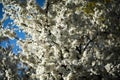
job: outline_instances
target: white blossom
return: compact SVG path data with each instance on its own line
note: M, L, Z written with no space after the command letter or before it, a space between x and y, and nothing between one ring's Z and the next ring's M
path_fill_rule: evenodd
M96 77L98 75L102 76L104 80L107 76L101 73L106 73L109 77L111 73L114 79L115 74L113 73L117 72L118 68L114 67L112 68L117 70L112 70L109 74L110 67L109 62L114 63L111 61L112 57L119 59L117 55L116 57L116 51L118 51L120 38L118 37L119 31L119 25L117 24L119 20L118 20L116 16L112 16L112 12L118 15L120 10L115 7L118 7L114 5L116 5L118 1L106 0L99 1L79 0L46 0L46 4L43 9L38 5L36 4L36 0L25 0L24 3L15 0L11 0L7 2L7 0L5 0L4 2L3 0L4 7L4 11L5 13L10 15L10 18L14 20L14 24L15 24L25 31L27 34L31 36L31 38L27 36L26 40L18 40L18 43L22 49L22 51L20 55L20 59L22 62L27 64L28 68L32 67L31 68L35 71L30 72L31 74L31 79L35 80L35 78L39 80L74 80L83 80L83 76L87 79L93 79L92 76ZM12 30L8 30L10 31L6 32L5 36L12 38L16 36ZM111 13L108 9L110 9L107 5L111 5L111 6ZM116 20L116 23L115 20L113 25L112 23L112 19ZM113 30L113 26L114 28L116 30ZM112 55L113 52L115 55ZM115 65L119 64L119 62L116 64ZM110 65L113 66L113 64ZM12 6L10 7L7 6Z

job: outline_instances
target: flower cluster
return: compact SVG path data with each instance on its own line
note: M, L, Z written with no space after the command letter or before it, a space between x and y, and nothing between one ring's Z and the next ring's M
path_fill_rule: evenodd
M119 74L118 75L120 66L119 61L120 38L118 37L120 33L119 17L120 13L119 4L118 5L119 0L114 1L112 0L103 0L99 1L91 0L50 0L46 1L46 5L45 5L47 9L43 9L38 6L34 0L17 1L15 0L4 0L3 3L4 3L5 13L10 15L11 19L14 19L14 23L24 30L27 34L31 36L32 37L27 37L26 40L19 40L18 43L21 46L23 50L20 55L21 59L21 61L36 70L34 71L36 72L31 72L31 77L35 80L35 78L39 79L40 80L74 80L93 79L97 80L99 78L103 79L110 78L118 78ZM115 5L118 4L117 6Z

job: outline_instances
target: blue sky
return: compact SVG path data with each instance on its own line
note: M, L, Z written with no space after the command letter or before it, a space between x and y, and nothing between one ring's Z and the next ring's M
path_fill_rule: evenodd
M14 21L9 18L4 22L3 27L6 28L12 29L12 28L16 29L15 32L16 33L18 38L21 39L25 39L25 31L24 33L22 29L21 31L18 27L19 26L13 25L12 25L9 27L7 27L7 25L12 23ZM14 46L13 49L13 53L17 54L18 52L22 50L19 46L19 45L16 44L17 40L15 39L13 40L9 39L8 42L6 41L1 42L0 45L1 46L5 48L7 48L5 47L12 45L10 46ZM45 0L36 0L38 4L42 7L44 4ZM0 2L0 20L3 16L3 12L2 11L3 6Z
M2 8L3 6L0 2L0 20L2 17L2 13L3 15Z
M36 0L38 4L42 7L44 5L45 1L46 0Z

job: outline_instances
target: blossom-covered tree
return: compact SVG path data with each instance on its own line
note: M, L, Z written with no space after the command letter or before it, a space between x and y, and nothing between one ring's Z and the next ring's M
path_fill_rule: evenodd
M119 38L120 32L120 5L120 1L118 0L46 0L46 3L42 9L38 4L37 4L35 0L2 0L2 2L4 6L4 14L10 16L10 18L14 20L14 24L15 24L25 31L29 36L26 36L26 40L18 40L18 44L22 47L22 51L19 55L20 61L22 61L22 63L26 64L28 69L30 69L26 72L28 73L31 80L89 80L87 79L94 80L106 80L110 79L112 80L119 79L120 75L120 51L119 53L120 47L120 36ZM13 34L12 30L10 30L11 34L12 35L8 34L9 37L15 38L14 34Z

